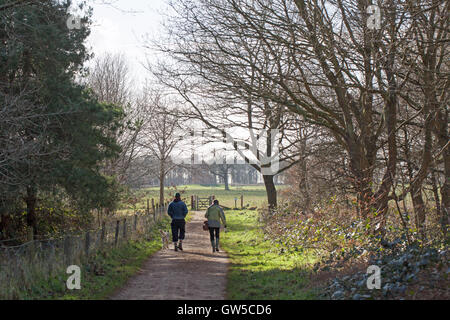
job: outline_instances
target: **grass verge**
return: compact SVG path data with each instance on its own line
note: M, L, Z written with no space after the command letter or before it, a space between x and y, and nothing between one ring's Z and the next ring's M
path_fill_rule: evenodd
M227 220L228 232L221 237L222 246L230 257L231 265L228 273L227 292L227 299L259 300L270 299L288 300L309 299L317 299L318 292L308 287L311 270L311 266L314 261L313 256L304 253L282 254L270 242L265 240L257 218L258 213L254 211L227 212Z
M153 225L147 240L135 241L131 241L117 248L110 249L100 252L94 256L86 263L81 266L81 290L68 290L65 285L68 275L63 273L57 277L40 281L30 289L32 290L23 299L36 299L40 300L51 299L74 300L97 300L106 299L118 289L124 285L129 278L139 270L146 259L156 252L161 249L161 242L158 228L169 229L170 220L166 218Z

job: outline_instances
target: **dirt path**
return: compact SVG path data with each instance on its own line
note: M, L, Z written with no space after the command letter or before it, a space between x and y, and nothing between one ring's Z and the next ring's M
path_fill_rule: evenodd
M146 262L140 272L129 280L125 286L110 298L116 300L152 300L165 299L174 300L179 299L196 300L225 299L226 275L229 261L224 251L212 254L208 231L203 231L202 226L204 219L204 212L190 212L195 215L186 226L186 238L183 243L183 251L174 252L172 242L169 249L159 251Z

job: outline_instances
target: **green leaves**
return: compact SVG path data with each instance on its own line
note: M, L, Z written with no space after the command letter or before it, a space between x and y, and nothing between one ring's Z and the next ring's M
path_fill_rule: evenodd
M99 103L93 93L77 82L76 77L83 73L85 61L90 58L84 43L89 33L91 12L86 10L81 28L77 30L70 30L66 23L69 13L70 1L58 1L52 0L29 3L3 10L0 18L0 104L6 96L12 104L10 110L18 110L7 124L0 121L0 148L4 150L14 150L8 153L19 160L9 163L7 169L19 181L15 181L14 189L0 180L0 205L11 201L4 191L7 187L11 196L20 199L27 186L33 186L39 192L49 193L59 188L64 189L70 200L85 210L107 206L112 208L117 200L118 187L113 177L106 177L101 174L101 165L104 160L114 158L121 150L112 133L120 129L120 121L124 115L122 107L110 104ZM23 141L27 149L21 153L16 147L18 141ZM32 106L27 108L19 108L18 102ZM3 138L4 127L12 128ZM12 126L16 122L21 125ZM1 201L4 196L7 200Z

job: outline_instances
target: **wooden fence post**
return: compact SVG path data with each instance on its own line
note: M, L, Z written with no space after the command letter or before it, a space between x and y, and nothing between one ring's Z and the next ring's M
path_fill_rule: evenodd
M31 241L26 244L26 250L28 262L31 265L33 265L33 259L35 252L36 254L36 249L35 242L33 241Z
M148 215L150 212L149 203L149 199L147 199L147 203L146 214Z
M194 210L194 195L191 195L191 210Z
M101 248L103 248L105 240L106 232L105 222L103 220L102 224L101 235L100 240L100 244Z
M124 224L123 233L123 237L126 241L127 233L127 222L126 224L127 219L125 217L123 223Z
M116 223L115 238L115 245L116 247L118 243L119 231L120 220L117 220Z
M243 201L244 197L245 196L241 195L241 209L245 208L244 207L244 199Z
M155 214L156 213L155 210L155 203L153 198L151 199L152 207L152 213Z
M27 237L29 242L34 241L34 235L33 228L29 228L28 230L28 234Z
M134 231L138 230L137 229L137 223L138 215L139 214L135 213L134 226Z
M87 258L89 256L90 240L90 231L87 231L85 237L85 254Z
M66 236L64 239L64 253L65 263L67 266L71 264L72 256L72 251L71 236Z

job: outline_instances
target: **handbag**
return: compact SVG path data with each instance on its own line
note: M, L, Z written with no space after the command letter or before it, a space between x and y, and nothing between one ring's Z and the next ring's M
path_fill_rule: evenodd
M203 230L208 231L209 229L208 221L204 221L203 226Z

